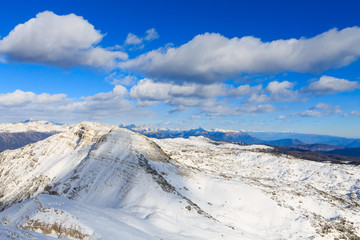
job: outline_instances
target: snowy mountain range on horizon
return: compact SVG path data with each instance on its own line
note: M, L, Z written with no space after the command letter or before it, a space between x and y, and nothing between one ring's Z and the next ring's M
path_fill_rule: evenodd
M360 139L339 137L326 135L309 134L290 132L271 132L255 131L239 130L241 131L231 130L213 129L209 130L202 128L197 128L186 130L179 129L159 128L153 126L130 124L119 124L120 127L126 128L143 134L150 137L161 138L167 138L197 136L204 136L216 141L225 141L240 142L248 144L262 143L263 144L277 145L272 143L273 141L284 142L278 145L283 145L318 144L325 144L339 146L343 146L355 148L360 147Z

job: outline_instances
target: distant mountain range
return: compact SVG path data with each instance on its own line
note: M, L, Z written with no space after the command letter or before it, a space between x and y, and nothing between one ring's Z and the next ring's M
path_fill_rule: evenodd
M304 143L305 144L325 144L339 146L356 147L360 147L360 139L348 138L325 135L309 134L308 134L288 132L253 132L249 131L248 133L253 137L261 139L265 141L269 141L283 139L295 139Z
M188 138L192 136L202 136L210 139L216 141L220 141L239 142L249 144L262 143L263 141L252 136L247 133L232 131L222 131L218 130L214 131L204 130L206 129L201 128L186 130L165 130L161 129L153 130L142 130L131 128L125 126L127 129L138 132L145 135L149 137L161 139L168 138ZM119 127L124 127L123 125Z
M190 136L204 136L216 141L217 140L237 142L242 142L248 144L252 144L256 143L263 144L278 145L285 146L289 145L312 144L323 144L339 146L354 147L360 147L360 139L348 138L325 135L309 134L286 132L271 132L239 131L215 129L209 130L201 128L185 130L161 128L157 128L152 126L147 126L131 124L120 124L119 126L133 131L138 132L150 137L159 138L171 138L180 137L187 138Z
M356 139L330 136L325 135L307 134L284 132L252 132L224 130L219 129L209 130L201 128L185 130L158 128L150 126L144 126L132 124L120 124L119 126L142 134L149 137L161 139L170 138L188 138L192 136L202 136L215 141L224 141L249 144L264 144L273 146L290 147L288 148L307 151L324 152L342 149L333 154L345 154L344 156L360 157L360 154L352 148L360 148L360 139Z

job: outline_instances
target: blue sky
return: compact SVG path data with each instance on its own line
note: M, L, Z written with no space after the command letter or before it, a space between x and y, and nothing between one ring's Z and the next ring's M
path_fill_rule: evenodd
M289 131L325 134L350 137L360 137L360 19L358 15L360 1L136 1L32 1L31 5L24 1L13 1L5 4L0 10L1 21L0 28L0 122L13 122L31 118L70 123L86 120L116 123L120 122L146 124L174 128L190 128L195 127L266 131Z

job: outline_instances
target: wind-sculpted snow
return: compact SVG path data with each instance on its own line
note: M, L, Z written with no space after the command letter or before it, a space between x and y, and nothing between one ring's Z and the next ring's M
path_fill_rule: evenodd
M187 139L149 139L142 135L129 130L97 123L82 122L68 130L19 149L0 153L0 202L3 209L0 213L0 239L48 239L55 238L80 239L275 239L359 239L360 175L358 167L354 166L312 162L281 155L271 147L260 145L243 145L212 141L203 137L191 137Z

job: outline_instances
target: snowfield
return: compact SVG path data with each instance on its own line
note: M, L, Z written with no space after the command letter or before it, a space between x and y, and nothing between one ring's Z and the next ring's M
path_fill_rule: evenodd
M358 166L311 162L280 154L270 147L261 145L244 145L212 141L203 137L191 137L187 139L150 139L140 134L114 126L88 122L84 122L44 140L15 150L8 150L0 153L0 239L52 239L56 238L77 239L263 239L360 239L360 172Z

